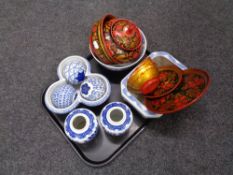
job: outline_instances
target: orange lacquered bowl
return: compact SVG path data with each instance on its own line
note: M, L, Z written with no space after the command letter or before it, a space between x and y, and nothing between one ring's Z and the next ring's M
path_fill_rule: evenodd
M127 85L129 89L136 93L141 93L140 89L144 84L145 83L154 78L158 76L158 69L156 63L152 61L150 57L147 57L139 64L130 76L128 80Z

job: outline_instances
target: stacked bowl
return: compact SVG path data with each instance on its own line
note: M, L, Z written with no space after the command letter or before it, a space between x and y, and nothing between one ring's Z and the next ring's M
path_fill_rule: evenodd
M95 59L103 66L108 69L118 71L126 69L138 63L142 59L146 52L147 42L145 36L141 30L131 21L127 19L117 18L111 15L106 15L98 21L93 25L90 37L90 41L89 48L90 46L90 51Z

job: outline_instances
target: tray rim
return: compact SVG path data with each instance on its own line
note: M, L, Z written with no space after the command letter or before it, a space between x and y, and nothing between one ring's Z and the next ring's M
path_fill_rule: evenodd
M100 167L104 166L109 163L113 161L130 143L134 141L136 137L140 135L144 130L149 122L149 120L145 120L145 121L142 126L135 131L132 136L127 139L110 157L100 162L96 163L94 163L94 161L88 159L82 152L82 151L77 149L72 142L65 134L63 128L55 118L56 118L52 112L47 108L44 101L44 97L47 89L49 88L47 87L42 91L41 98L41 103L45 111L47 111L49 115L50 120L55 126L59 131L65 139L71 146L74 151L85 164L90 166L93 167Z

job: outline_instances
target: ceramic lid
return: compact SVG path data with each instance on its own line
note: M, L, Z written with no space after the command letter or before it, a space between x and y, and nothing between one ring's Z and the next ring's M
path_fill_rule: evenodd
M111 35L115 43L121 48L129 51L134 50L140 47L142 42L142 38L139 30L137 26L132 22L126 19L116 19L113 23L111 27Z

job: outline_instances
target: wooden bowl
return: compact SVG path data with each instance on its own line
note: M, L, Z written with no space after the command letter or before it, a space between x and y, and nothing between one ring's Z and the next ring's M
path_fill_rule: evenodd
M181 70L175 66L164 66L158 68L159 73L158 77L159 81L158 85L156 87L151 93L147 94L144 93L145 97L151 99L156 98L160 98L158 97L164 96L170 93L175 89L176 89L179 84L181 83L182 79L182 70Z
M98 61L107 65L118 65L124 67L129 66L125 64L135 63L142 58L142 54L144 54L146 43L145 45L146 40L144 35L137 26L130 21L125 19L118 19L111 14L107 14L96 23L93 25L90 40L90 49L94 56L97 57ZM121 33L118 28L123 28L122 27L128 31L121 31ZM117 36L118 30L120 33L120 36ZM111 38L113 34L114 38ZM126 40L128 42L122 42Z
M142 51L141 43L138 47L131 51L123 49L116 44L113 39L111 34L111 30L112 26L118 19L117 19L111 15L107 15L103 18L102 23L98 24L100 25L100 37L103 44L103 49L108 57L116 64L121 64L135 61L139 58ZM140 32L140 36L141 38L141 34Z
M144 83L158 76L158 69L154 61L152 61L150 57L147 57L138 65L130 76L128 80L127 85L129 89L136 93L141 93L141 91L140 90Z
M181 110L191 105L199 100L204 94L207 90L210 84L210 80L209 76L207 72L199 69L189 69L184 71L182 77L182 81L178 87L172 92L171 93L159 98L151 99L145 99L145 104L150 111L161 114L167 114L176 112Z
M97 58L102 62L106 64L113 64L112 60L108 58L106 54L103 49L102 45L103 45L100 40L99 37L99 24L101 21L101 20L97 22L93 25L90 37L89 39L90 47L91 50L96 57Z
M135 50L141 46L142 42L142 38L140 32L138 28L132 21L125 19L116 19L112 25L111 26L111 35L114 41L117 45L119 47L124 50L131 51Z

